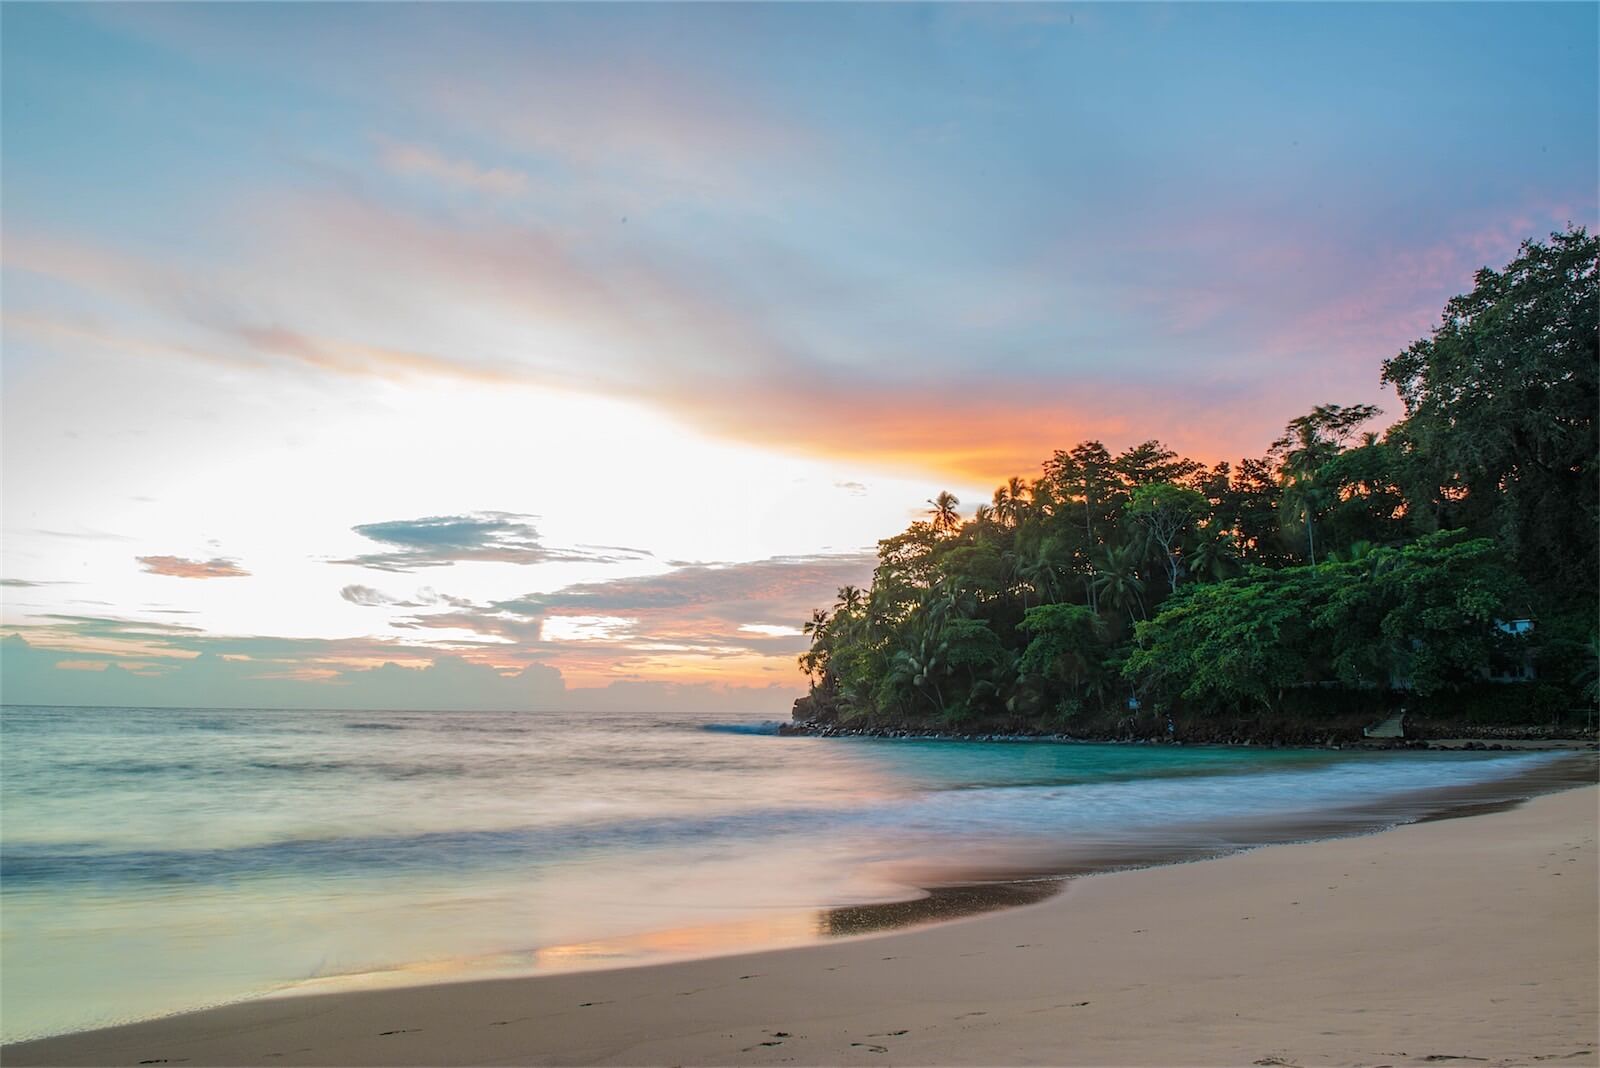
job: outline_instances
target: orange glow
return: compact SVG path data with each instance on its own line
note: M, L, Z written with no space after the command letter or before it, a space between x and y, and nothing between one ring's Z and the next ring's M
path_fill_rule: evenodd
M724 923L686 926L613 938L565 944L539 949L532 954L533 962L540 969L565 970L614 964L620 959L690 957L716 954L759 946L763 948L814 942L829 933L821 915L813 910Z

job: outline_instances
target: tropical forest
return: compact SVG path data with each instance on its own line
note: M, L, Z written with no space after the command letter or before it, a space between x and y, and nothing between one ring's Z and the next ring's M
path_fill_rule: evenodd
M1430 336L1381 361L1380 381L1396 393L1396 419L1372 405L1327 403L1290 418L1262 455L1207 466L1151 440L1116 453L1092 439L1054 452L1036 478L1012 477L972 511L947 491L928 502L928 516L880 543L870 588L845 587L804 625L810 647L799 659L812 688L796 705L795 719L871 729L1050 732L1084 736L1305 742L1343 738L1396 711L1416 722L1594 725L1597 692L1597 592L1600 588L1600 444L1596 430L1600 239L1573 227L1524 244L1504 269L1480 269L1470 292L1449 300Z

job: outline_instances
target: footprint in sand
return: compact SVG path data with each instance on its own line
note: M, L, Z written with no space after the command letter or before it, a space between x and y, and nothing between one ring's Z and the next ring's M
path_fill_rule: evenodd
M908 1030L897 1030L889 1032L869 1034L869 1037L891 1037L902 1036L908 1034Z
M774 1047L782 1045L784 1043L776 1041L765 1041L757 1043L750 1047L745 1047L741 1052L749 1052L762 1047Z
M759 974L744 975L739 977L740 980L745 980L762 977L765 973L757 973Z
M875 1044L863 1043L851 1043L852 1047L865 1048L868 1052L877 1053L884 1053L888 1052L887 1047Z
M418 1028L416 1029L397 1029L380 1033L380 1037L385 1036L409 1033L411 1033L423 1030L423 1029Z
M613 1003L610 1001L599 1001L597 1002L590 1002L580 1003L578 1007L590 1007Z

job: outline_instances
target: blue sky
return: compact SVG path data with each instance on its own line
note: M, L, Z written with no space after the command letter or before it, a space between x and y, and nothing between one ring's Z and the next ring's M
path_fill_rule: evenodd
M560 673L551 701L617 684L670 685L752 706L797 689L795 622L869 568L864 552L947 485L973 505L997 482L1088 436L1118 448L1153 436L1205 461L1259 454L1286 421L1319 402L1397 404L1377 387L1378 363L1427 331L1443 302L1529 237L1597 220L1597 9L1592 5L6 5L3 10L5 560L4 625L41 667L15 701L125 688L178 704L196 652L232 657L227 692L316 704L388 660L416 673L443 656L512 680L534 665ZM442 532L473 544L417 543Z

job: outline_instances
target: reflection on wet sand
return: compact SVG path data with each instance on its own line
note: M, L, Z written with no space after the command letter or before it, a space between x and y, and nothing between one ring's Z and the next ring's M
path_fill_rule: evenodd
M598 939L570 942L485 957L424 962L356 975L327 976L289 986L278 993L307 993L324 989L358 989L505 976L604 969L797 946L942 922L1043 901L1061 892L1074 877L1100 872L1205 859L1264 845L1361 834L1402 823L1426 822L1501 810L1538 795L1598 781L1600 760L1585 752L1503 780L1376 799L1376 803L1284 819L1174 826L1135 837L1075 841L1041 852L1037 843L1010 851L1002 845L980 855L969 852L960 863L936 868L897 866L891 880L907 888L908 899L814 909L781 909L737 920L678 926Z

